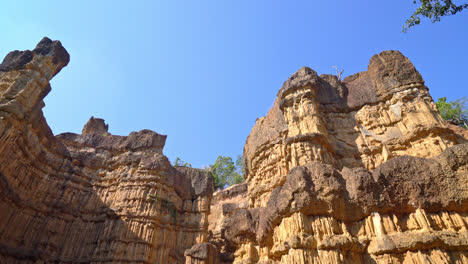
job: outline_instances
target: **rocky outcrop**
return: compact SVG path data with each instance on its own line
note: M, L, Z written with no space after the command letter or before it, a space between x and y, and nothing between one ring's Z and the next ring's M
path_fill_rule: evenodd
M304 66L284 83L272 108L265 117L258 119L247 140L244 150L244 161L247 175L249 207L236 210L226 221L225 239L236 247L234 263L468 263L468 147L465 129L451 127L442 120L421 77L409 60L398 51L386 51L372 57L367 71L350 76L341 81L331 75L319 75L311 69Z
M393 157L404 155L423 157L434 157L449 147L465 141L462 137L454 133L441 118L422 78L408 59L396 51L387 51L372 57L367 72L362 72L346 78L341 82L334 75L319 75L308 67L302 68L288 79L278 93L274 106L265 117L258 119L247 140L244 151L250 202L252 207L265 206L273 189L283 184L287 173L294 167L314 162L329 164L339 169L361 167L371 170Z
M463 137L468 141L468 129L465 129L459 126L458 126L451 124L447 124L450 129L455 133Z
M465 263L468 259L468 213L468 143L450 148L437 157L427 159L407 156L397 157L383 164L371 172L362 168L345 169L338 171L329 165L316 163L296 167L287 175L285 183L273 191L266 207L245 210L242 217L233 217L229 223L232 227L228 239L238 244L236 264L251 261L262 263L425 263ZM256 252L247 254L246 248ZM249 223L247 229L242 223Z
M69 63L69 55L59 42L44 38L33 51L14 51L7 55L0 68L0 263L184 263L188 264L249 263L468 263L468 130L446 124L440 117L421 76L407 58L397 51L387 51L372 57L367 71L340 80L332 75L319 75L310 68L303 67L284 83L272 108L265 117L258 119L245 145L244 156L246 182L214 193L212 176L204 170L172 166L163 153L166 137L149 130L134 132L127 136L111 135L103 119L91 117L80 134L68 133L53 135L42 114L43 99L51 89L48 81Z
M207 243L201 243L195 245L191 248L186 250L185 252L186 260L186 264L213 264L217 263L218 256L217 253L217 249L213 244Z
M237 211L248 208L247 189L247 183L236 184L223 190L218 191L214 193L210 209L210 214L208 218L209 226L209 242L216 246L220 263L232 263L234 256L233 252L236 250L235 244L231 243L226 237L226 233L231 230L232 215Z
M108 133L108 127L102 119L91 118L83 129L83 134L66 133L54 137L45 120L41 110L44 105L42 100L50 90L49 80L69 62L69 55L59 42L44 38L33 51L15 51L7 55L0 68L0 263L185 263L184 252L196 244L208 242L208 217L213 189L212 177L202 170L172 167L162 151L167 137L148 130L133 132L128 136L118 136Z
M104 134L108 132L108 125L107 123L106 125L104 120L99 118L95 118L92 116L88 122L85 125L82 130L82 134L94 134L99 133Z

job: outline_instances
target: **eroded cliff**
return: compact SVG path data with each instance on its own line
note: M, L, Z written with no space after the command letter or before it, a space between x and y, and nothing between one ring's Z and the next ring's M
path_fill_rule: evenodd
M335 75L319 75L310 68L304 67L290 77L279 91L277 99L267 116L258 120L247 140L244 151L251 202L253 206L265 206L271 191L283 183L287 174L293 167L306 164L314 161L331 165L337 168L350 167L363 167L371 170L394 156L408 155L422 157L432 157L449 147L462 142L459 136L451 131L440 117L421 76L407 58L397 51L386 51L371 58L368 71L356 74L339 81Z
M133 132L128 136L115 136L107 132L108 127L102 119L91 118L84 128L82 134L67 133L54 136L45 121L41 109L44 105L42 100L50 90L49 80L69 63L69 55L59 42L44 38L33 51L14 51L7 55L0 68L0 263L185 263L184 251L195 244L208 241L208 216L213 187L212 177L202 170L172 167L162 152L167 137L148 130Z
M164 263L210 264L217 263L468 263L468 130L446 124L440 117L421 76L407 58L397 51L385 51L371 58L368 70L340 80L334 75L320 75L305 66L290 77L279 91L274 105L267 115L257 120L244 146L245 183L214 193L212 177L204 170L172 166L162 152L167 137L146 129L122 137L110 134L104 120L92 117L84 127L81 134L66 133L54 136L42 115L43 99L51 89L49 82L69 61L69 55L59 42L44 38L33 51L15 51L8 54L0 66L0 263Z
M231 214L224 224L226 240L235 245L234 263L468 263L468 147L465 130L447 125L441 118L420 75L409 60L397 51L386 51L372 57L367 71L350 76L341 81L331 75L319 75L311 69L304 67L290 77L279 91L274 105L265 117L258 119L247 140L244 151L248 190L249 208L241 208Z

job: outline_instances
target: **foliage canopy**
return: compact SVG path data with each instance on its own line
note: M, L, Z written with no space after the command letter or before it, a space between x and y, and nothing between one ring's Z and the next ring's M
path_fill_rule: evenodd
M181 160L178 156L174 162L173 166L176 167L190 167L191 169L192 165L191 164L186 162L182 160Z
M443 119L452 124L467 128L468 120L468 110L466 107L466 103L468 102L468 98L464 97L457 100L448 102L446 97L442 97L437 100L436 105Z
M236 161L234 162L231 157L223 156L219 155L214 164L210 165L205 169L211 173L214 179L215 189L223 189L228 186L241 183L244 181L243 173L244 167L243 159L242 155L238 155ZM175 167L188 167L192 168L191 164L184 161L178 157L177 157L172 165Z
M220 154L217 158L214 164L209 166L208 170L212 173L214 179L215 185L215 189L222 189L226 187L231 185L240 183L244 181L243 174L243 160L241 155L238 156L236 162L234 163L231 157L221 156Z
M429 18L433 24L434 23L440 21L441 17L446 16L454 15L466 8L468 8L468 4L463 4L457 5L451 0L413 0L413 4L418 4L419 6L416 10L406 22L403 28L403 32L407 32L409 28L410 28L421 23L421 17Z

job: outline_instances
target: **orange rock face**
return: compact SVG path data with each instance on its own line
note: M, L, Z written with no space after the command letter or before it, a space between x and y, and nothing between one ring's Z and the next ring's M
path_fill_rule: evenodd
M233 253L236 249L234 244L230 243L230 241L226 239L226 233L230 226L229 219L236 211L248 208L247 189L247 183L236 184L223 190L218 191L214 193L210 210L210 214L208 218L209 224L208 228L210 233L209 238L209 242L217 246L219 259L221 263L231 263L234 259L234 255Z
M54 136L42 115L43 99L51 89L48 81L69 63L69 55L59 42L44 38L33 51L14 51L7 55L0 68L0 263L182 263L191 264L243 263L468 263L468 130L447 125L440 117L421 76L407 58L397 51L386 51L372 57L367 71L339 80L333 75L319 75L310 68L302 68L284 83L271 110L256 122L244 148L246 182L214 193L212 176L203 170L172 166L163 154L166 137L149 130L134 132L127 136L111 135L103 119L91 117L81 134L66 133Z
M421 76L407 58L397 51L386 51L372 57L367 71L345 78L342 82L332 75L319 75L311 69L304 67L290 77L284 84L280 91L273 107L266 116L258 120L247 140L244 150L245 163L248 171L249 194L252 207L265 206L271 191L276 187L282 185L288 172L294 167L313 162L318 162L332 165L337 168L347 168L362 167L371 170L395 156L408 155L422 157L431 157L437 155L447 148L464 141L450 130L440 117Z
M69 133L53 136L42 114L43 98L50 90L49 80L69 62L69 55L59 42L44 38L33 51L11 52L0 66L0 263L185 263L184 251L195 244L207 241L208 216L213 187L212 178L203 171L189 168L173 168L162 152L166 137L148 130L133 132L126 137L109 134L104 120L92 118L85 127L82 135Z
M249 208L236 210L226 221L225 238L236 246L234 263L468 263L468 214L468 147L465 129L448 126L441 118L422 78L409 60L398 51L386 51L372 57L367 71L350 76L341 81L331 75L319 75L311 69L304 67L290 77L279 91L274 105L265 117L258 119L245 145L244 154L247 176Z

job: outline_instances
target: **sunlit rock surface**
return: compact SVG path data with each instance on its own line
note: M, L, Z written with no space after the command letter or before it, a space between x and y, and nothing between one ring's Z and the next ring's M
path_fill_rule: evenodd
M8 54L0 66L0 263L184 263L188 264L257 263L468 263L468 130L446 124L440 117L421 76L407 58L397 51L386 51L372 57L367 71L340 80L334 75L319 75L311 69L304 67L290 77L279 91L275 103L266 116L258 119L247 140L244 150L246 182L214 193L212 177L203 170L172 166L163 154L166 137L149 130L134 132L127 136L111 135L103 119L91 117L80 134L68 133L53 135L42 114L43 99L51 89L48 81L69 63L69 55L59 42L44 38L33 51L15 51Z
M346 167L361 167L371 170L395 156L408 155L422 157L434 157L450 146L463 142L459 135L452 132L442 120L423 80L410 61L398 51L386 51L372 57L367 72L358 73L346 78L341 82L333 75L319 75L310 68L304 67L294 74L283 84L273 107L265 117L258 119L247 140L244 150L245 163L248 171L249 193L252 206L265 206L271 191L283 183L287 174L293 167L315 162L329 164L339 169Z
M184 251L196 244L206 242L208 237L208 217L213 188L212 177L200 170L185 168L173 168L162 152L167 137L148 130L133 132L128 136L115 136L107 132L108 127L102 119L92 118L85 126L82 134L67 133L54 136L45 121L41 109L44 105L42 100L50 90L49 80L69 63L69 55L59 42L44 38L33 51L15 51L7 55L0 67L0 263L185 263Z
M218 250L220 263L231 263L234 259L235 244L231 243L226 237L226 232L229 232L230 226L230 218L236 211L248 208L247 189L247 183L236 184L223 190L218 191L213 194L213 197L210 210L210 214L208 218L209 224L209 242L215 245Z
M225 221L230 228L225 231L226 241L236 246L234 263L468 263L468 143L466 130L446 124L441 118L422 78L409 60L397 51L386 51L372 57L367 71L352 75L341 81L331 75L319 75L311 69L304 67L290 77L279 91L275 103L266 116L258 119L247 140L244 151L248 189L249 208L238 210Z

